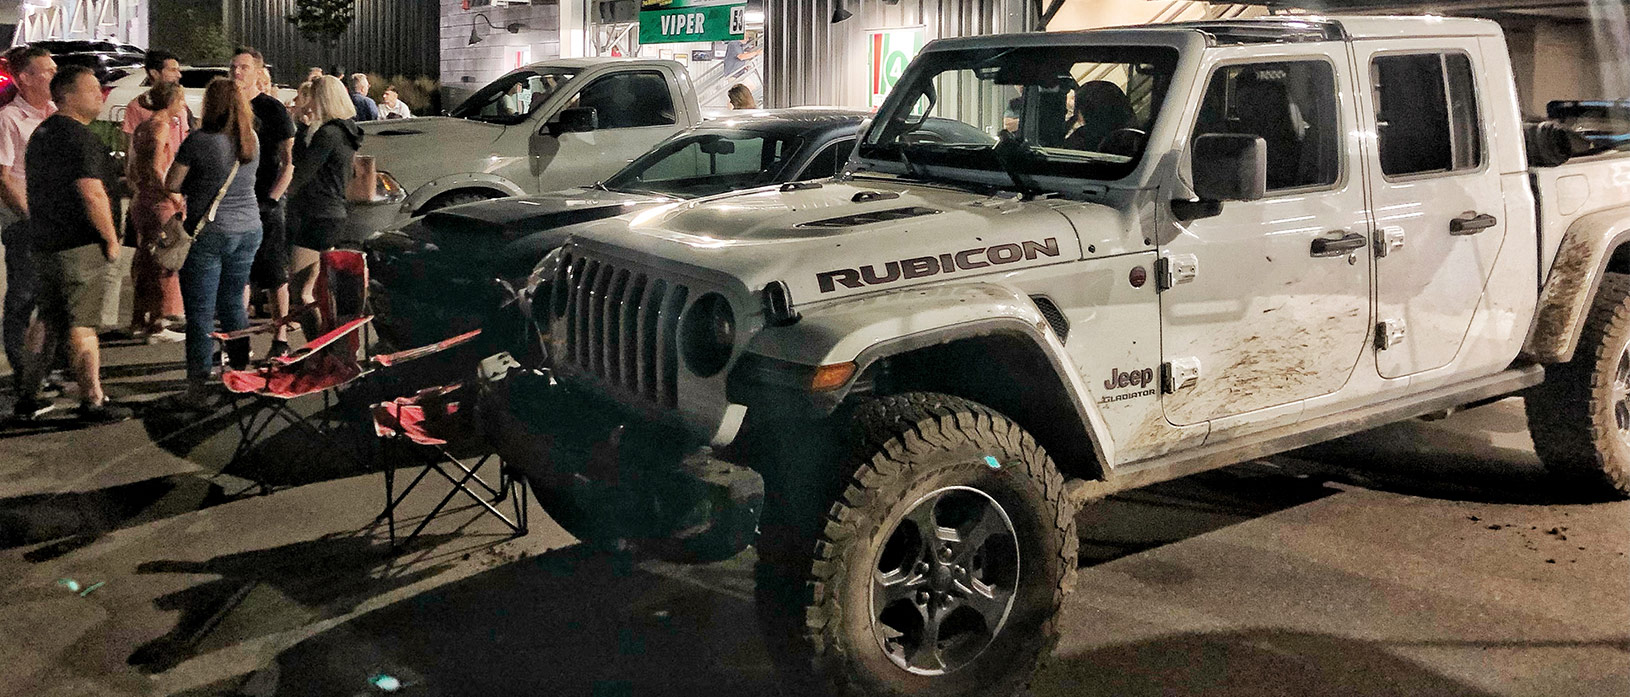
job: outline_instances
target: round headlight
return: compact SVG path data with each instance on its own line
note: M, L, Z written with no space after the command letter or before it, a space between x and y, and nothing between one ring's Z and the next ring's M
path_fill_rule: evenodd
M709 377L718 373L729 361L735 341L735 318L730 304L723 296L716 293L710 293L698 299L690 308L682 320L682 349L687 365L692 372L701 377Z

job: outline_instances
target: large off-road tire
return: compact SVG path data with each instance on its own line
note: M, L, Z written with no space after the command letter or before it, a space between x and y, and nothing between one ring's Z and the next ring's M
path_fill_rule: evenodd
M1058 614L1077 567L1076 513L1066 499L1062 477L1033 437L1004 416L982 405L943 394L911 393L868 400L841 414L828 432L795 446L804 456L783 457L776 472L766 475L766 505L760 528L757 588L760 621L773 657L797 691L846 695L1006 695L1022 690L1058 641Z
M1524 397L1535 449L1545 467L1571 484L1589 487L1593 493L1618 498L1630 496L1630 275L1607 273L1596 294L1572 361L1547 367L1545 382Z

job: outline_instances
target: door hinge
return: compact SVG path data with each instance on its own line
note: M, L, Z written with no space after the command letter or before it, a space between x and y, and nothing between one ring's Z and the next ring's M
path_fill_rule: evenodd
M1172 360L1162 365L1162 385L1164 393L1171 394L1195 386L1201 377L1201 364L1199 359L1195 357L1190 357Z
M1172 288L1179 284L1187 283L1193 281L1198 273L1198 260L1195 255L1187 254L1176 254L1159 257L1155 263L1159 289L1164 290Z
M1405 244L1405 231L1402 227L1392 226L1387 226L1379 229L1374 237L1375 257L1386 257L1392 252L1403 248Z
M1407 333L1407 328L1403 319L1390 319L1379 322L1376 328L1376 346L1378 350L1384 350L1398 346L1402 344Z

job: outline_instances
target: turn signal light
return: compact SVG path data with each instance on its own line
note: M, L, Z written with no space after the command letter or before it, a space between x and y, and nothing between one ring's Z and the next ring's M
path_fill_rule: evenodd
M824 391L834 389L843 385L853 376L856 370L856 364L852 362L825 365L818 367L811 381L811 389L818 391Z

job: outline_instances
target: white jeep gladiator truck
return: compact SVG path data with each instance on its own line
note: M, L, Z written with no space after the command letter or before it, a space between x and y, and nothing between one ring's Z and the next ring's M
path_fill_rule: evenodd
M508 196L539 193L590 184L610 176L666 138L699 123L704 118L686 69L675 61L616 58L566 58L535 63L510 72L477 91L445 116L368 122L362 125L366 136L359 154L374 157L379 180L373 202L352 204L348 236L359 241L371 233L398 225L412 216L453 205Z
M852 695L1003 695L1021 688L1057 641L1059 608L1077 564L1076 506L1101 495L1272 454L1395 421L1523 395L1540 457L1558 476L1609 497L1630 491L1630 160L1609 152L1532 166L1505 41L1496 23L1466 19L1354 17L1266 19L939 40L924 48L869 125L843 175L670 204L586 225L539 267L524 297L551 377L509 386L511 405L541 399L557 423L544 464L527 473L554 514L583 530L601 503L618 535L659 520L686 543L755 541L761 621L777 661L805 684ZM692 504L652 484L675 472L715 486L699 519ZM929 116L964 121L985 135L950 140L919 128ZM589 491L595 480L651 484L642 499Z

